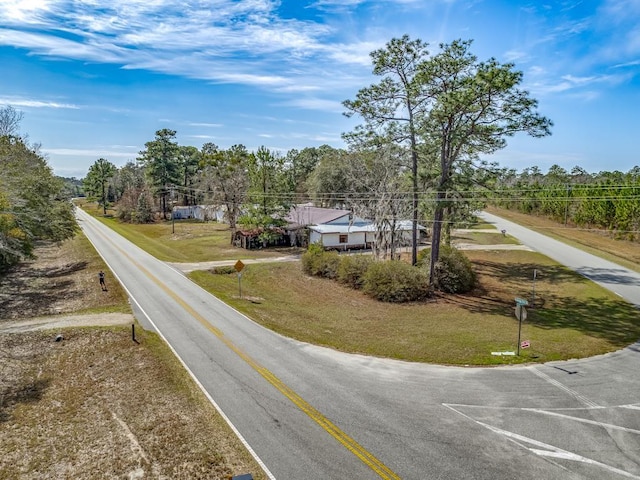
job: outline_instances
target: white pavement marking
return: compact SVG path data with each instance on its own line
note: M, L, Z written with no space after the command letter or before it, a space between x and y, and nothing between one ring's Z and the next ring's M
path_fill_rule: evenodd
M517 445L539 456L558 459L573 461L599 467L629 478L640 480L640 476L635 475L615 467L562 449L513 432L508 431L486 424L471 417L452 407L451 404L442 404L446 407L473 422L505 437ZM522 442L539 448L532 448L522 444Z
M640 410L640 405L638 404L631 404L627 405L621 405L620 408L631 409L636 410Z
M521 410L534 412L568 419L578 422L600 426L607 429L614 430L619 430L630 433L639 434L640 436L640 430L637 430L625 427L620 426L582 418L563 414L553 411L547 411L542 409L534 408L522 408Z
M544 373L540 371L535 367L527 367L530 371L540 378L562 390L570 394L580 402L588 407L595 408L599 407L599 405L583 396Z
M202 384L162 333L142 307L133 296L103 256L87 235L86 237L90 242L114 275L129 297L137 306L153 327L158 334L183 366L193 380L231 429L261 468L270 480L276 480L275 476L271 473L267 467L240 432L222 410Z

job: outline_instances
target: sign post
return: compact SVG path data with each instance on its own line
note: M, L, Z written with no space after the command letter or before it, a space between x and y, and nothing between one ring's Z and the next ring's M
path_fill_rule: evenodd
M237 272L239 289L239 297L241 300L242 296L241 279L242 275L242 271L245 266L245 264L240 260L239 260L235 263L234 268Z
M521 340L521 333L522 321L526 320L527 316L527 312L525 306L528 305L528 301L525 299L516 296L515 300L516 304L515 311L515 315L519 322L518 334L517 349L517 355L520 356Z

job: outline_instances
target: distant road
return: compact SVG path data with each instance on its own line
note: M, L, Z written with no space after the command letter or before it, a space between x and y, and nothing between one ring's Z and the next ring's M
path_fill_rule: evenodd
M258 325L191 282L181 272L152 257L79 209L80 226L140 307L239 432L273 478L281 480L404 479L509 480L640 479L640 357L638 345L597 358L527 367L481 368L450 367L405 362L347 354L285 338Z
M628 269L541 234L490 213L482 212L478 216L488 222L496 225L499 230L505 229L508 234L516 238L525 245L547 256L577 272L620 296L629 302L640 307L640 273Z

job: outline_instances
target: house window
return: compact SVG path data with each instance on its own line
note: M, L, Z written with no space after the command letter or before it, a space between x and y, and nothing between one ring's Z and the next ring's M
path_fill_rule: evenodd
M339 242L340 244L344 244L348 243L348 234L340 234L339 237Z

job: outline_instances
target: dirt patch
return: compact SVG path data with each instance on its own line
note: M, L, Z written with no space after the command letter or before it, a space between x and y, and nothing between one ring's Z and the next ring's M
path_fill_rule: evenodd
M130 325L135 322L133 315L122 313L104 313L102 314L68 315L63 315L32 318L21 320L8 321L0 322L0 333L15 333L32 331L58 329L87 326L101 326Z
M113 478L146 478L223 479L249 472L257 479L265 478L259 467L158 336L141 328L135 329L138 343L132 342L130 325L134 320L125 294L86 239L80 236L61 245L41 245L36 249L37 259L21 264L0 279L0 479ZM97 274L102 268L107 274L108 292L101 292Z

